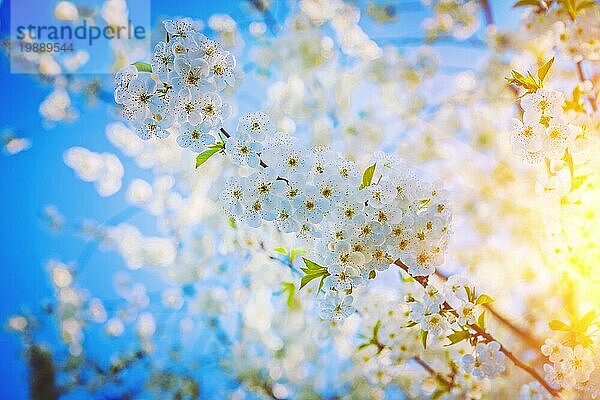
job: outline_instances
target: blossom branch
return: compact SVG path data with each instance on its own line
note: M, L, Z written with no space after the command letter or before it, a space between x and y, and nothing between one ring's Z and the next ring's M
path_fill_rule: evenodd
M514 324L496 310L494 308L491 304L484 304L483 307L487 310L498 320L508 328L516 334L526 343L531 347L535 349L539 349L541 347L542 343L531 335L531 333L527 332L518 326ZM443 281L447 281L448 277L444 274L437 270L436 269L435 275Z
M554 397L560 398L559 390L554 389L536 370L521 361L499 341L493 336L477 325L475 324L469 324L468 327L474 331L476 336L483 338L486 343L493 342L497 342L500 346L500 351L508 358L512 361L514 365L526 372L537 381ZM409 268L401 260L397 260L393 263L398 266L422 286L427 288L428 280L428 276L413 276L408 272ZM456 312L447 302L442 305L449 311L456 316L459 316Z

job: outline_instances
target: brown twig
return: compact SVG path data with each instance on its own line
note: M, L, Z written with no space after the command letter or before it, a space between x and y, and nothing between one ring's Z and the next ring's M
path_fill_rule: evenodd
M220 130L226 138L230 138L232 136L222 127L221 126Z
M436 371L428 364L421 358L418 356L414 356L413 359L430 374L435 378L442 384L448 388L450 388L454 386L453 382L449 380L440 373Z
M480 0L480 3L483 10L486 22L486 25L493 25L494 21L492 12L490 4L488 0Z

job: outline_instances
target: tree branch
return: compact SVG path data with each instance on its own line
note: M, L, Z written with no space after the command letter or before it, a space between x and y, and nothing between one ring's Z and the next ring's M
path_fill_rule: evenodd
M428 364L421 358L418 356L414 356L413 359L430 374L435 378L442 384L448 388L452 388L454 386L453 382L449 380L440 373L436 371Z

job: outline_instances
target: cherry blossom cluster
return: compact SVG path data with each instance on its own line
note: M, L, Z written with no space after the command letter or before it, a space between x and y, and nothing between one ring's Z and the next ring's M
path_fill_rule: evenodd
M425 346L428 341L435 343L448 339L453 344L469 339L474 346L474 354L464 354L461 361L464 371L480 379L496 377L505 370L505 364L506 356L500 350L500 344L495 341L486 340L482 341L472 340L475 336L469 331L477 327L484 330L483 305L492 300L486 295L476 296L476 291L472 282L465 278L458 275L453 275L445 282L441 291L431 284L426 285L418 294L411 294L406 297L409 308L408 320L410 326L419 325Z
M114 96L117 103L122 105L122 115L134 125L140 138L147 140L153 137L164 138L170 135L170 128L178 132L177 143L182 147L200 153L208 146L215 143L213 132L221 127L224 119L230 115L230 106L223 102L220 94L226 87L235 85L234 69L236 59L218 43L198 32L190 19L164 20L164 24L167 34L167 40L159 42L155 47L150 64L137 63L123 68L116 74L115 81L116 86Z
M477 31L480 26L480 21L478 17L481 8L477 1L446 0L442 1L434 0L428 0L422 2L432 7L433 15L425 19L422 24L428 38L433 39L448 36L452 36L460 40L464 40L470 37Z
M562 108L566 98L562 92L554 90L539 89L534 93L526 94L521 100L520 104L524 112L522 119L514 119L511 140L514 152L526 160L533 163L541 161L545 158L552 159L559 159L564 155L565 151L573 142L577 135L578 128L567 121Z
M310 253L315 256L313 268L307 275L318 273L322 279L326 294L321 315L328 319L341 319L353 313L351 293L379 271L387 269L395 260L400 259L409 266L409 274L417 276L431 275L443 261L451 216L445 192L439 185L422 180L400 160L382 153L376 153L372 164L362 176L356 164L327 149L312 150L304 147L296 138L276 131L268 116L261 111L241 117L236 133L226 141L225 150L234 164L252 169L250 176L236 176L229 178L220 197L227 212L237 221L243 222L252 227L260 227L263 221L273 222L283 233L294 233L310 242Z
M582 397L595 399L600 397L600 359L597 346L595 349L592 343L588 343L584 346L580 344L566 345L562 343L547 339L541 349L543 355L547 357L550 362L543 365L546 378L551 383L569 391L574 390L578 391Z
M584 60L595 61L600 60L600 44L597 39L600 34L600 28L596 22L600 16L600 10L595 2L584 2L579 6L575 18L571 15L567 7L563 7L561 2L548 2L550 9L541 7L537 9L530 9L525 18L524 25L529 32L533 33L534 37L526 38L530 40L536 40L540 42L539 47L552 46L557 48L563 57L567 58L576 63Z

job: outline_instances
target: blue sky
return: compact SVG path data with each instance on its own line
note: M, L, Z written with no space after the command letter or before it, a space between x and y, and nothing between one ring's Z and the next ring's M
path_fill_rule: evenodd
M0 131L9 128L18 135L31 138L34 146L29 150L14 156L0 155L0 179L2 186L0 201L0 236L3 246L0 256L0 267L3 273L0 285L0 323L4 324L8 316L27 308L33 308L42 300L52 295L45 268L46 261L54 257L67 262L77 260L86 244L82 239L66 234L54 235L46 229L40 218L40 212L46 204L56 205L69 221L76 222L91 215L99 221L107 220L125 209L124 190L108 198L99 197L91 184L80 182L64 163L62 156L65 150L73 146L83 146L97 152L114 151L104 134L106 124L115 120L109 105L101 102L90 108L77 104L80 115L75 122L61 123L50 129L46 129L38 111L39 105L49 92L49 87L35 80L34 76L10 74L8 58L3 53L0 57ZM151 15L153 27L163 16L186 16L205 20L214 12L229 13L243 28L252 20L259 20L258 14L247 15L248 2L228 2L151 1ZM3 357L0 363L0 397L10 399L26 398L26 371L20 356L21 349L15 336L1 331L0 336L0 353ZM124 266L115 253L94 252L81 277L81 283L98 293L110 293L112 273ZM505 23L514 15L505 1L492 2L496 19ZM3 33L7 19L7 3L0 0L0 15ZM466 61L451 48L446 55L459 66ZM287 7L282 5L275 8L276 18L281 22ZM126 170L138 168L122 158ZM395 27L410 33L414 30L403 27L403 21ZM123 186L136 176L127 173ZM133 220L143 224L142 217L138 216Z

